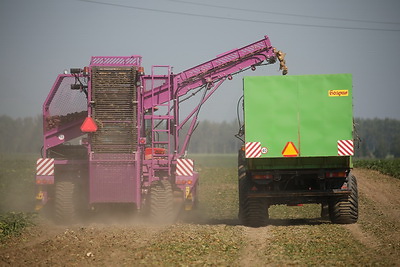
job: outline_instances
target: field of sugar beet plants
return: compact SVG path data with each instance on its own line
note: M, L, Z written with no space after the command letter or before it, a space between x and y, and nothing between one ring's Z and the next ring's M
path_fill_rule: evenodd
M173 225L149 225L137 217L122 222L108 221L97 221L68 226L59 226L33 212L34 187L33 182L35 161L33 156L0 157L1 235L0 261L2 265L105 265L190 266L245 266L270 265L334 265L338 266L359 265L397 265L400 251L400 180L371 169L357 168L353 171L359 182L360 219L358 223L351 225L336 225L320 218L320 207L316 205L306 205L299 207L275 206L271 207L269 225L258 228L241 227L237 218L238 205L236 159L235 155L194 155L197 170L201 173L199 210L183 218Z

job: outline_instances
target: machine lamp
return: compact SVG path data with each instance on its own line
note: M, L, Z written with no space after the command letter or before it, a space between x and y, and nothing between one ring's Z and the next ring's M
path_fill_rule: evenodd
M191 185L193 183L192 180L176 180L176 184L179 185L186 185L184 184Z
M252 177L254 179L260 180L265 179L272 179L275 177L271 174L253 174Z
M144 67L140 66L138 69L138 71L140 75L144 75Z
M347 177L347 173L344 171L340 172L326 172L325 175L326 178L335 178L339 177L343 178Z
M89 66L88 68L87 66L83 68L83 75L88 76L89 74Z
M87 117L83 123L80 128L82 132L96 132L98 128L95 122L91 117Z

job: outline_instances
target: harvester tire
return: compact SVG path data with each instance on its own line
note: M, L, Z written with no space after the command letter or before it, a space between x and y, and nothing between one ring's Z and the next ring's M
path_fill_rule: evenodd
M332 223L343 224L352 224L357 222L358 218L358 196L357 181L355 176L350 173L347 179L347 185L351 192L349 196L345 198L336 198L330 203L329 208L329 212L330 218Z
M77 211L75 195L76 187L74 182L70 181L60 181L55 183L55 217L56 221L63 224L67 224L72 223L76 220L77 216Z
M269 217L267 205L265 199L259 198L252 198L248 197L250 190L254 185L252 181L251 181L247 176L239 180L239 218L242 224L246 226L253 227L261 227L266 225Z
M152 222L156 223L167 224L173 223L175 219L174 206L174 197L172 187L169 181L164 180L162 181L157 181L152 184L150 191L150 215Z

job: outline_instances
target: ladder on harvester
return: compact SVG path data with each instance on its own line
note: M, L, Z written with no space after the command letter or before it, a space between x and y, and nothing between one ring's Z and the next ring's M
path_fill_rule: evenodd
M161 103L155 99L157 98L154 89L162 85L171 88L171 66L157 65L152 67L151 71L150 88L152 96L152 108L149 113L145 118L150 121L150 139L151 155L147 155L151 157L149 173L150 177L157 177L161 179L163 175L169 177L171 174L171 160L170 156L171 146L172 122L174 118L171 111L171 100ZM172 99L172 90L170 90L170 94L168 99ZM158 109L162 115L155 114ZM157 74L160 72L165 74Z

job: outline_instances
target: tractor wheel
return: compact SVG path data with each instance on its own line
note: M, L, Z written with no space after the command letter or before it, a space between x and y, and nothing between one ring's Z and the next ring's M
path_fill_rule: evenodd
M55 217L56 221L60 223L65 224L71 223L75 221L77 217L77 210L75 193L76 191L76 186L74 182L70 181L58 181L55 186Z
M358 219L358 196L357 181L355 176L350 173L347 179L347 185L351 192L349 196L345 198L336 198L330 203L329 208L329 212L330 218L332 223L345 224L349 224L356 223Z
M269 217L268 211L267 204L265 200L261 198L249 198L248 193L250 192L250 188L254 185L247 176L239 180L239 218L242 224L246 226L254 227L258 227L265 226Z
M152 221L156 223L168 224L173 223L175 218L174 213L174 197L172 187L169 181L164 180L162 181L158 181L153 183L150 190L150 216Z

